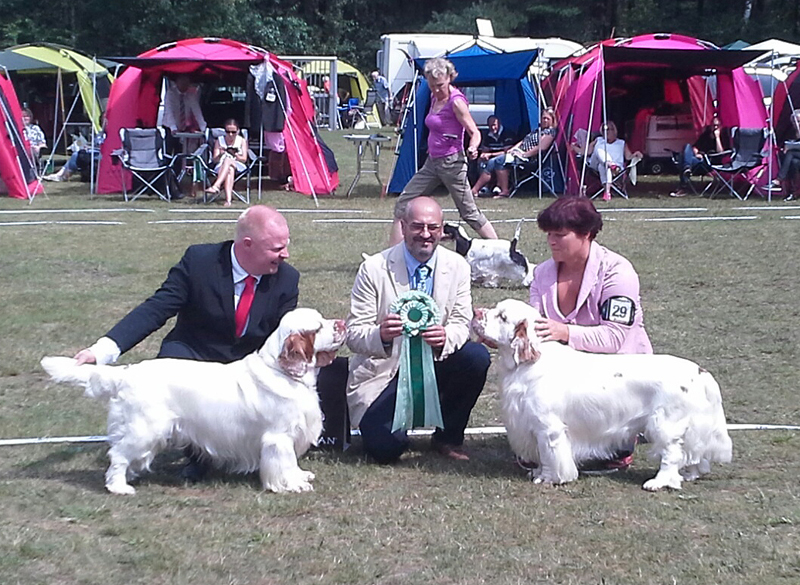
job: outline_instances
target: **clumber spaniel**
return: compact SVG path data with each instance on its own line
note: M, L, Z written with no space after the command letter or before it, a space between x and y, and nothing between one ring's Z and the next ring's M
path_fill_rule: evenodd
M534 322L541 316L534 308L518 300L504 300L491 310L477 310L472 329L478 336L498 345L501 376L501 403L511 448L521 458L539 465L531 474L534 482L560 484L578 479L578 462L594 459L607 459L642 433L652 445L652 453L661 459L657 476L644 483L643 488L652 492L664 488L680 489L683 480L691 481L708 472L712 462L728 463L732 456L732 445L727 431L719 387L711 374L693 362L669 355L613 355L583 353L557 342L543 342L535 335Z
M109 404L108 433L110 465L106 473L105 487L114 494L134 494L136 490L128 483L139 471L147 470L156 454L168 446L195 445L217 466L231 471L245 473L259 469L263 488L276 492L299 492L312 490L313 473L300 469L296 460L316 443L322 431L322 416L316 391L317 353L338 351L346 337L343 320L326 320L314 309L296 309L286 314L260 350L238 361L226 364L174 359L155 359L128 366L75 365L75 360L64 357L44 357L40 363L55 381L83 385L87 396L107 400Z
M504 281L509 281L524 287L529 287L533 280L533 271L536 265L528 261L524 255L517 250L522 222L517 225L514 237L511 241L499 239L470 239L463 227L447 223L443 226L444 239L454 240L457 253L465 257L471 269L471 278L473 283L486 287L496 288Z

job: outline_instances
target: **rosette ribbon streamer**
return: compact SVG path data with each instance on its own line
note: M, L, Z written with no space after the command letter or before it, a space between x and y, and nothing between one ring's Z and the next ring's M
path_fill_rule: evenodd
M432 297L421 291L410 291L397 298L389 309L400 316L403 323L403 337L401 348L396 400L392 432L420 427L443 427L442 417L431 346L423 340L420 334L432 325L438 324L441 320L440 311Z

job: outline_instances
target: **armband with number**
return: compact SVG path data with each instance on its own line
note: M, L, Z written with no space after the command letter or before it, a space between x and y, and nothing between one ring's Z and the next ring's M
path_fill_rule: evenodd
M622 296L614 296L605 300L600 307L600 315L602 320L623 325L629 326L633 324L636 310L636 306L634 302L631 298Z

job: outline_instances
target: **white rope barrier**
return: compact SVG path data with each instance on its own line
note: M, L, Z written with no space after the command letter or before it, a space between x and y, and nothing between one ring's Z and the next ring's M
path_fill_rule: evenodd
M63 213L99 213L122 212L134 212L153 213L156 211L152 209L132 208L114 208L104 209L99 208L95 209L44 209L8 210L0 210L0 214L40 214Z
M53 220L49 221L45 220L39 221L24 221L0 222L0 226L23 226L46 225L125 225L125 222L115 221L97 221L87 220L57 221Z
M90 435L86 436L73 436L51 437L4 439L0 439L0 447L7 446L22 446L27 445L50 444L95 443L106 442L108 437L100 435ZM800 425L784 425L749 423L732 423L727 425L728 431L770 430L800 431ZM504 426L485 426L465 429L465 435L470 436L503 435L507 433ZM428 436L434 433L433 429L415 429L408 431L408 436ZM352 429L350 433L354 436L360 436L360 429Z

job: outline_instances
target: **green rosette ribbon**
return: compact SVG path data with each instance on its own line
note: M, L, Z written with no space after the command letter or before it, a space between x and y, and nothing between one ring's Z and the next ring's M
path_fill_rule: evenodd
M435 373L432 348L419 335L430 326L441 322L441 313L432 297L421 291L410 291L398 297L392 304L390 310L400 316L403 324L403 337L401 349L396 401L392 428L392 432L420 427L443 427L443 422Z

